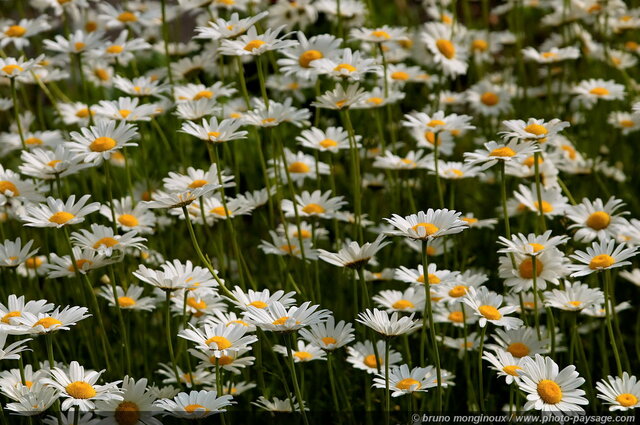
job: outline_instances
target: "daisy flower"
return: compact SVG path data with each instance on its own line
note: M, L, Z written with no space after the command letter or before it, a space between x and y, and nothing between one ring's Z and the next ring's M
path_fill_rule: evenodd
M298 340L292 352L294 363L304 363L316 360L326 360L326 352L319 347L313 344L306 344L304 341ZM273 348L274 351L285 356L288 356L288 352L287 347L280 345L274 345Z
M393 214L392 218L384 219L397 229L386 232L391 235L407 237L413 239L430 240L447 235L459 233L468 227L466 223L459 219L461 213L453 210L443 209L428 209L426 213L422 211L403 218L397 214Z
M603 400L609 407L609 411L626 411L640 407L640 383L635 376L629 374L625 371L621 377L608 376L606 380L602 380L596 383L596 389L599 391L597 397Z
M93 165L82 162L83 158L77 154L72 152L63 145L59 145L54 150L44 149L22 150L20 159L24 162L19 166L20 173L39 179L48 180L54 180L57 176L61 178L74 174Z
M160 97L169 88L159 80L144 76L135 78L131 80L118 75L114 75L113 80L114 86L118 89L131 96L135 96L139 97L146 96L151 96Z
M112 222L115 221L119 229L126 232L134 230L141 234L151 233L156 223L156 218L152 212L150 212L144 203L138 203L134 206L130 197L119 199L113 199L113 207L115 215L115 220L112 218L111 209L109 205L103 205L98 212Z
M239 35L245 33L247 29L251 28L259 21L268 15L269 12L264 11L255 15L240 19L239 14L235 12L231 14L230 18L227 20L221 17L207 21L207 26L199 26L195 28L196 35L193 38L200 39L216 40L225 39L232 39ZM203 3L210 3L210 1L206 1Z
M50 370L51 378L43 379L44 383L60 391L60 396L65 399L62 403L61 410L67 410L76 406L83 412L95 409L95 401L108 401L113 400L120 401L123 399L117 386L120 381L99 385L96 384L104 370L99 372L93 371L87 371L76 361L71 361L68 372L60 368L55 367Z
M346 360L356 369L363 370L370 374L374 374L379 373L379 370L384 370L384 365L385 341L379 339L376 343L376 350L375 350L371 341L367 340L363 342L356 342L353 346L347 347L348 356ZM402 361L402 355L391 347L389 354L389 367ZM379 357L376 359L375 351L377 352Z
M25 302L25 297L23 296L17 297L14 293L8 296L6 305L1 303L0 304L0 315L2 316L0 319L0 330L7 327L4 325L14 326L18 326L21 324L18 320L25 312L36 315L42 313L47 313L53 309L54 305L43 299L39 300L32 300Z
M217 184L205 184L204 186L177 192L170 192L158 191L152 194L152 201L144 201L140 203L149 209L170 209L186 207L199 198L207 196L221 188L221 186Z
M352 52L351 48L346 48L333 58L322 58L312 61L309 65L322 75L327 75L335 79L344 79L350 81L358 81L364 79L365 74L378 72L380 67L373 58L365 58L360 51Z
M6 410L12 411L21 416L33 416L42 414L52 406L59 398L60 394L58 390L52 387L47 386L40 383L35 383L28 387L22 387L16 397L11 398L15 401L6 404ZM46 423L46 420L42 422Z
M312 260L317 258L317 253L312 247L312 242L310 239L290 238L286 235L280 235L273 231L269 231L273 243L263 240L261 242L258 247L260 249L267 254L272 254L282 256L293 256L302 260L304 252L304 257L308 260Z
M21 358L20 353L26 350L31 350L27 347L26 343L32 339L30 338L22 339L5 346L7 337L10 333L4 330L0 330L0 360L17 360Z
M28 180L23 180L19 174L10 169L6 169L0 163L0 206L3 206L13 199L30 202L41 202L44 198L40 192L42 191L41 185Z
M627 135L633 132L640 130L640 117L636 114L625 112L611 112L608 117L607 122L613 126L619 129L623 135Z
M412 269L402 266L395 270L394 279L409 283L413 285L425 285L425 279L429 285L448 284L453 282L459 274L459 272L452 272L448 270L437 270L437 265L431 262L428 266L426 279L425 278L423 265L419 264L416 269Z
M281 400L275 396L271 399L267 399L263 396L260 396L256 401L250 403L256 406L263 410L270 412L274 412L289 413L295 411L297 412L300 411L300 405L296 401L296 397L290 394L289 398L285 398ZM304 410L309 410L307 406Z
M70 330L70 326L76 325L80 321L90 316L86 307L72 306L74 307L66 306L62 310L58 307L52 312L43 311L35 312L23 311L21 316L15 317L19 324L24 328L27 333L34 334L40 334L63 330Z
M518 142L517 140L512 140L506 144L500 144L494 141L490 141L484 144L484 148L475 150L474 152L464 152L465 162L473 166L479 166L481 170L485 170L500 162L505 164L514 161L519 161L530 156L539 149L538 147L532 144Z
M264 309L276 302L287 308L296 302L293 296L296 293L293 291L285 293L283 290L278 290L272 293L267 289L260 291L255 291L250 289L245 293L238 285L230 291L233 294L233 298L227 297L223 297L227 300L243 311L247 311L249 307L254 307L260 309Z
M139 105L139 98L121 97L116 100L111 101L103 100L96 106L94 108L95 113L99 116L118 121L149 121L156 111L155 105L151 104L147 104Z
M79 247L73 247L73 254L76 262L74 266L71 256L66 255L61 257L54 253L50 254L50 262L46 263L47 275L50 278L64 277L69 278L75 276L77 273L86 274L93 270L118 262L122 261L124 253L118 250L110 256L93 249L82 249Z
M292 105L293 98L288 98L282 103L271 101L267 107L261 100L255 101L256 107L246 112L242 117L242 121L243 125L248 125L260 127L275 127L283 123L289 123L299 127L309 125L308 120L310 116L310 111L305 108L298 109Z
M162 422L152 417L162 411L160 408L154 404L156 398L154 394L146 388L148 383L147 378L142 378L137 381L129 376L125 376L120 389L122 398L121 400L113 398L96 401L96 409L106 420L118 423L133 423L135 420L146 425L161 425Z
M218 397L216 391L209 391L203 390L201 391L181 392L172 399L161 399L156 402L156 405L166 411L171 415L179 418L188 419L199 419L208 417L214 414L226 411L225 407L229 406L233 404L231 395L222 395Z
M326 351L333 351L350 343L354 340L354 332L351 323L341 321L336 324L333 316L329 316L325 322L316 323L306 328L301 329L299 333L301 337L310 343Z
M393 367L389 371L389 388L393 390L392 397L396 397L413 393L414 392L426 392L430 388L438 385L434 382L435 376L430 373L431 368L416 367L410 370L408 365L405 364ZM373 381L373 387L386 389L387 381L385 374L377 374Z
M546 51L539 51L532 47L527 47L522 50L524 57L529 60L534 61L540 64L551 64L567 60L577 59L580 55L579 49L570 45L569 47L553 47Z
M245 356L246 353L250 352L251 347L239 349L238 351L228 351L227 354L217 357L214 353L215 350L211 350L189 349L189 353L201 360L200 367L215 367L217 362L218 367L234 374L241 374L241 370L254 365L255 357L251 356Z
M98 121L95 126L81 129L81 133L73 132L70 135L73 141L65 143L70 151L83 157L84 162L98 165L102 163L104 159L109 159L113 153L127 146L137 146L137 143L129 141L138 137L138 135L136 127L123 121L116 126L116 121Z
M468 54L461 44L459 35L454 36L451 26L436 22L431 22L424 25L424 31L421 35L421 38L433 56L434 61L441 67L445 74L453 77L463 74L467 71L468 66L467 62Z
M390 241L384 241L386 235L379 235L373 243L366 243L361 246L356 242L352 242L344 247L336 253L333 253L322 249L318 250L319 258L324 261L339 267L346 267L355 269L364 267L376 254L381 249L390 243Z
M358 104L366 98L367 94L364 88L362 88L357 84L349 84L346 89L341 84L337 84L333 90L325 92L324 94L317 97L315 101L310 104L317 108L337 110L347 109L353 105Z
M16 267L27 260L35 254L37 253L38 249L31 251L31 247L33 244L33 240L29 240L23 247L20 236L15 241L5 240L0 244L0 267Z
M501 236L500 235L498 243L506 247L497 251L500 253L512 253L522 255L536 256L541 254L547 250L552 250L562 244L566 243L569 239L569 237L565 235L551 237L552 231L547 229L543 234L539 235L532 233L525 235L521 233L511 235L511 240Z
M493 337L496 344L487 344L487 348L494 350L496 352L505 352L510 354L514 357L518 359L529 356L530 358L536 354L543 354L547 352L547 348L551 341L547 338L538 339L536 328L523 326L517 329L504 329L497 328Z
M216 101L223 97L229 97L236 93L237 90L219 81L210 86L206 86L202 84L189 84L182 86L176 86L174 89L174 101L179 104L189 101L197 101L203 99L210 99Z
M550 357L535 354L535 358L525 358L521 365L523 369L518 384L519 388L527 394L527 401L524 406L525 411L534 409L560 416L567 413L572 414L583 413L584 409L579 405L588 405L588 400L584 396L585 392L578 388L586 381L581 378L573 365L566 367L560 372L558 366Z
M411 333L422 326L421 320L413 320L415 312L408 316L399 317L398 312L393 312L391 316L386 312L375 308L372 310L368 309L364 312L359 313L356 321L372 329L385 337L391 337L399 335Z
M591 79L582 81L573 88L572 93L576 95L578 101L588 109L590 109L600 100L607 100L607 101L624 99L625 95L625 89L624 85L615 83L613 80Z
M498 116L510 111L512 109L511 100L511 94L507 89L483 80L468 89L466 93L467 100L473 109L481 115L488 116Z
M384 290L372 297L373 301L390 313L395 312L405 312L410 313L423 311L426 298L424 287L409 287L404 292L393 290Z
M504 377L507 385L511 384L519 381L519 375L523 369L521 365L525 359L521 358L517 358L508 352L498 351L495 354L487 351L484 351L482 358L490 363L493 370L497 372L498 376Z
M295 195L296 206L291 200L283 199L281 207L286 217L295 217L295 212L294 208L297 208L299 217L308 217L312 216L322 218L332 218L345 203L342 196L331 197L332 193L330 190L322 193L319 189L311 193L307 191L303 191L300 195Z
M208 170L202 170L191 167L187 168L186 175L173 172L169 172L169 176L163 179L164 188L170 192L181 192L199 188L207 187L213 185L218 188L219 177L218 166L215 164L211 164ZM220 171L222 183L225 187L233 186L233 176L229 176L224 171Z
M577 228L574 238L581 242L590 242L596 239L600 240L604 240L612 238L616 236L616 228L625 223L625 219L621 216L627 212L615 212L625 205L623 201L612 196L609 200L605 203L599 198L592 202L585 197L580 204L567 207L567 217L575 223L568 227L571 229Z
M433 319L435 323L447 323L460 328L464 328L465 324L468 325L475 323L477 321L477 317L473 314L473 310L467 306L461 303L442 303L438 302L433 307ZM433 301L433 294L432 299Z
M218 283L211 274L209 270L199 266L194 267L192 262L188 260L183 264L178 260L173 260L172 262L168 261L161 265L161 270L156 270L150 269L141 264L136 271L132 273L135 277L146 283L164 290L172 291L178 289L200 287L217 287Z
M126 290L119 286L116 287L116 298L114 298L114 294L112 289L107 287L100 288L100 292L98 294L107 300L112 307L118 307L125 310L150 311L154 309L157 302L155 297L142 297L143 287L134 285L129 285Z
M510 256L500 256L499 276L505 280L505 286L509 287L515 292L520 292L527 291L533 288L533 280L535 275L537 289L544 290L549 282L554 285L559 285L559 278L566 274L565 259L564 255L557 249L549 249L535 255L531 255L513 254L513 261Z
M604 295L601 289L595 288L590 288L588 285L577 282L573 283L566 281L564 290L555 289L544 293L545 304L551 307L557 308L561 310L574 311L578 311L598 305L604 304Z
M509 120L503 121L503 124L508 130L500 133L506 138L514 138L525 141L536 141L540 143L544 143L548 140L552 140L559 132L570 126L568 122L557 119L553 119L547 122L543 119L529 118L526 122L522 120Z
M516 306L507 306L501 307L503 300L503 296L489 290L485 287L479 287L477 290L471 286L462 301L474 310L475 315L479 317L479 323L480 327L485 327L488 321L497 326L502 326L508 329L516 329L524 323L521 319L505 316L516 311Z
M264 308L260 308L253 306L248 306L245 316L246 320L253 323L257 326L266 331L283 332L289 332L296 331L304 327L313 325L325 321L330 315L328 311L323 309L318 310L319 305L313 305L308 301L298 306L287 307L275 300L272 304Z
M376 168L395 170L427 169L433 164L433 157L427 154L422 150L408 152L403 156L396 155L387 150L383 155L375 157L373 165Z
M272 159L268 161L270 166L268 170L268 175L272 177L278 174L280 182L285 185L288 181L288 177L299 186L302 186L307 178L314 180L318 179L320 175L328 175L330 171L329 165L319 161L312 155L308 155L302 152L291 152L288 148L284 148L284 154L286 161L287 169L284 161Z
M315 127L310 127L312 128L304 130L295 138L301 146L317 150L321 152L327 151L332 153L336 153L341 150L350 149L350 145L348 132L341 127L328 127L325 131ZM359 143L362 138L360 135L355 135L356 147L361 148Z
M210 350L217 357L221 357L226 355L231 352L238 351L247 347L257 341L257 337L250 335L244 335L247 331L246 327L242 326L228 326L221 324L214 326L205 323L202 328L197 328L190 324L191 329L186 329L180 332L177 336L196 343L197 348L201 350Z
M93 58L103 58L109 61L117 59L120 64L128 64L134 57L134 52L143 50L147 50L151 48L151 45L141 38L129 38L129 30L123 30L114 41L108 41L98 49L91 50L89 53Z
M83 222L86 215L96 211L100 208L100 204L96 202L88 204L87 203L91 195L84 195L76 202L76 195L71 195L66 202L52 197L48 197L45 204L31 205L26 207L24 213L20 215L21 220L26 222L25 226L36 227L53 227L60 228L66 225L70 225Z
M314 36L308 39L302 31L297 31L298 44L289 48L281 50L283 58L278 59L278 64L281 72L287 75L294 74L300 78L307 79L317 74L317 69L312 66L314 62L320 59L327 58L332 59L338 55L342 40L330 34L322 34Z
M568 205L568 198L562 195L561 189L556 187L545 188L541 186L541 191L542 205L539 205L535 183L528 187L522 184L518 186L518 191L514 192L515 199L519 202L518 209L526 209L537 214L541 212L548 217L552 217L564 214Z
M30 42L29 38L34 36L51 28L51 27L44 15L34 19L22 19L18 22L12 21L5 21L0 27L0 48L6 48L9 44L13 44L16 50L20 51L24 51L26 47L30 46Z
M95 112L93 107L81 102L74 102L72 103L59 103L58 106L62 120L67 125L76 125L85 126L89 124L89 115L95 116Z
M96 224L91 224L91 230L81 229L77 232L71 233L71 239L76 245L82 249L93 249L104 255L110 256L114 250L118 250L123 251L130 248L141 249L145 249L144 243L146 239L138 236L135 230L130 231L122 235L114 234L113 228Z
M575 277L585 276L599 271L631 265L631 261L625 261L637 254L637 247L626 248L625 244L616 245L616 240L593 242L591 246L586 248L586 252L579 250L574 254L569 257L579 262L576 264L572 264L568 266L569 270L573 272L570 276Z
M44 54L36 58L28 60L23 57L17 59L12 57L0 58L0 77L5 77L11 79L25 75L37 67L44 57Z
M67 37L61 35L57 35L51 40L46 38L43 42L45 48L53 52L69 54L79 54L96 48L103 43L104 32L98 31L88 33L78 29Z
M281 26L276 28L269 28L262 34L258 35L255 25L248 29L246 33L232 40L228 39L222 39L219 51L220 54L230 56L258 56L268 51L285 49L297 45L299 42L292 40L285 40L279 36L285 27Z

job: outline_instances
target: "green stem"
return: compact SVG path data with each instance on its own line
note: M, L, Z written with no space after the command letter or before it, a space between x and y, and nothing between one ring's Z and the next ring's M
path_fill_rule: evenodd
M299 405L299 410L302 415L303 419L305 425L309 425L309 423L306 415L304 403L301 390L298 381L293 357L292 348L292 340L295 340L295 333L288 334L286 332L284 335L287 351L287 356L288 360L297 401Z

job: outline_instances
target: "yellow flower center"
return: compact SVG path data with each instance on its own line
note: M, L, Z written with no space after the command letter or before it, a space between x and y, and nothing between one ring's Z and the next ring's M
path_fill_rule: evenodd
M52 327L57 327L63 324L62 323L62 322L54 318L50 317L47 317L37 320L32 327L42 326L46 329L48 329Z
M204 98L210 99L212 98L214 93L212 91L206 90L205 90L198 92L193 98L193 100L198 100Z
M296 161L289 165L288 170L289 172L294 173L301 173L299 174L307 173L310 171L310 167L305 163L304 162Z
M210 132L207 133L207 134L210 139L214 139L218 138L221 134L220 132L212 131Z
M324 207L318 204L314 203L311 203L306 205L306 206L302 208L302 211L308 214L320 214L325 212L326 211Z
M122 53L124 49L122 46L118 45L113 45L106 48L106 52L112 54L117 54Z
M288 244L290 245L282 245L279 247L282 251L287 253L290 254L294 254L301 251L299 249L297 245Z
M5 31L5 35L9 37L21 37L26 33L27 29L21 26L17 25L12 25Z
M30 269L36 269L40 267L43 263L43 260L37 257L33 257L26 260L25 261L25 267L29 268Z
M629 407L634 406L639 403L638 402L638 398L633 394L629 393L624 393L617 396L616 400L621 406L625 407Z
M622 120L619 122L620 126L627 128L630 128L635 126L635 122L631 120Z
M528 125L524 128L525 132L533 134L537 136L539 136L544 135L548 133L548 130L542 125L533 123Z
M122 109L118 111L122 118L126 118L125 119L129 116L132 111L130 110L124 109Z
M609 90L603 87L595 87L588 92L596 96L605 96L609 94L610 93Z
M525 258L520 264L518 268L520 276L525 279L533 279L533 270L534 264L531 258ZM535 272L536 277L539 277L543 270L544 266L542 262L536 258L535 260L536 274Z
M133 215L129 214L122 214L117 219L120 224L127 227L136 227L139 223L138 219Z
M4 315L1 320L2 323L9 324L12 318L21 316L21 312L19 311L13 311Z
M264 302L259 300L257 300L247 304L250 306L257 307L255 308L263 309L267 307L267 303Z
M514 342L507 347L507 351L515 357L520 358L524 357L528 355L530 351L529 347L525 344L521 342Z
M207 184L208 184L208 182L207 180L197 179L192 182L192 183L188 185L188 187L193 189L202 187L203 186Z
M542 51L541 56L546 59L551 59L557 57L557 53L555 52L543 52Z
M325 147L323 148L328 148L337 146L338 144L335 140L329 139L325 139L319 142L320 146Z
M82 108L84 109L80 109L75 113L76 117L81 118L87 118L91 112L91 115L95 115L93 111L90 112L87 108Z
M203 301L202 300L198 301L197 299L193 297L189 297L187 300L187 305L197 310L202 310L206 308L207 304Z
M387 40L391 38L391 37L386 31L380 30L376 30L371 32L371 35L378 38L387 39Z
M601 268L607 268L611 266L616 262L614 258L606 254L601 254L592 258L589 264L589 269L595 270Z
M83 270L83 267L86 265L90 266L91 264L92 266L93 262L87 259L78 259L76 262L76 266L78 270ZM68 269L70 272L75 272L75 270L72 263L72 265L69 266Z
M559 385L555 381L545 379L540 381L537 386L537 390L538 394L543 401L548 404L555 404L559 403L562 399L562 391Z
M115 422L119 425L133 425L137 424L140 418L140 411L138 406L136 403L129 401L123 401L116 407L114 415Z
M30 137L26 139L25 140L25 144L30 145L42 145L43 143L44 142L40 139L35 137Z
M382 367L383 363L384 363L382 358L378 358L378 360L376 363L376 356L373 354L369 354L371 355L368 355L364 358L363 363L367 366L371 368L377 368L377 367L378 362Z
M554 209L552 205L546 201L542 201L542 207L541 209L539 204L536 200L533 204L534 204L534 208L538 211L542 211L544 213L549 213L553 211Z
M492 92L486 92L481 95L480 99L483 104L487 106L494 106L499 103L499 97L496 93Z
M233 363L234 359L230 356L225 355L218 358L214 357L216 356L211 356L209 360L213 364L215 364L217 359L218 365L223 366Z
M410 378L405 378L396 383L396 388L400 389L401 390L409 390L413 387L418 390L421 386L420 382L414 379Z
M393 303L392 307L397 310L403 310L414 307L414 305L411 301L402 299Z
M272 324L277 326L281 326L285 324L289 318L288 316L284 316L282 317L281 317L272 322Z
M453 297L454 298L458 298L464 296L467 292L467 287L464 285L458 285L454 287L448 292L449 296Z
M222 336L213 336L205 341L205 344L208 345L215 343L217 347L218 350L223 350L228 348L232 346L232 343L226 338Z
M350 73L355 72L357 69L353 66L349 64L343 63L341 64L340 64L334 68L334 71L339 71L337 72L344 70L348 71Z
M9 181L0 181L0 193L4 193L10 190L13 194L13 196L17 196L21 195L15 184Z
M118 244L118 242L115 238L109 237L103 237L94 244L92 248L97 249L102 246L108 247L112 247Z
M97 22L93 21L87 21L85 25L85 31L89 33L93 32L97 30L98 26Z
M21 66L14 64L8 64L10 65L5 65L2 69L2 71L9 75L12 75L14 71L18 71L19 72L23 71L23 68Z
M307 50L300 55L298 61L300 66L304 68L310 68L310 64L315 60L323 58L323 53L317 50Z
M583 303L580 301L569 301L566 303L574 307L580 307Z
M85 382L81 381L75 381L66 386L66 392L72 397L76 399L89 399L96 396L96 391L93 386Z
M491 157L512 157L516 155L516 152L512 149L509 147L505 146L503 147L497 148L491 151L489 155Z
M481 39L477 39L472 41L472 48L473 50L483 52L487 50L489 46L487 42L485 40Z
M251 52L267 43L261 40L253 40L251 41L245 45L244 50Z
M203 411L207 412L210 410L209 409L199 404L191 404L184 407L185 411L189 413L192 413L196 411Z
M367 99L367 102L373 104L377 105L381 105L384 101L384 99L379 97L371 97Z
M118 297L118 305L122 308L126 308L134 306L136 302L133 298L126 296L120 296L122 297Z
M523 369L519 366L515 365L509 365L502 368L503 372L507 373L509 375L514 376L518 376L518 370L519 370Z
M533 252L536 253L540 251L544 250L545 246L541 244L535 243L529 243L528 245L532 247L533 248ZM535 265L538 266L538 264Z
M464 316L462 311L452 311L448 316L448 320L455 323L462 323L464 320Z
M58 224L64 224L76 217L72 214L64 211L60 211L53 214L49 219L50 222Z
M401 71L396 71L392 73L391 74L391 78L395 80L406 81L410 78L409 74L407 72Z
M118 143L112 138L102 136L104 137L99 137L94 140L89 146L90 150L94 152L104 152L113 149Z
M82 42L75 42L74 44L74 48L76 52L80 51L86 47L86 44Z
M473 217L461 217L460 219L471 225L477 223L478 221L478 219Z
M435 119L433 120L431 120L427 125L428 127L432 127L443 126L446 124L444 121Z
M264 118L262 121L263 124L266 124L275 122L277 120L274 118Z
M441 280L437 275L429 273L428 276L428 283L431 284L437 284L441 282ZM425 274L421 275L417 278L417 282L422 283L424 283L425 282L424 275Z
M596 211L589 216L586 222L587 226L588 226L595 230L601 230L606 228L609 226L611 219L609 214L603 211Z
M498 309L493 306L489 305L483 305L478 308L478 309L481 314L486 318L489 320L499 320L502 316L502 315L498 310Z
M446 58L448 59L452 59L455 55L456 50L454 45L451 41L443 39L438 39L436 42L436 46L441 54Z
M307 361L313 358L313 356L311 353L304 351L298 351L292 354L294 355L294 356L303 361Z
M419 223L413 226L412 227L413 230L419 234L421 234L420 230L418 229L424 229L424 232L426 236L430 236L434 234L439 231L438 227L430 223L428 223L422 222L424 223Z
M117 19L121 22L125 23L126 22L136 22L137 18L135 14L131 12L125 11L119 15Z
M331 337L325 337L321 338L321 340L324 344L328 346L332 344L334 344L338 341L335 338Z
M231 215L231 213L227 210L225 210L224 206L217 206L219 207L215 207L209 211L211 213L220 216L225 216L227 217Z

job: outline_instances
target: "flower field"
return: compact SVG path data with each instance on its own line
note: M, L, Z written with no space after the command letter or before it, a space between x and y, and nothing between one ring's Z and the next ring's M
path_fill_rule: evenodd
M447 422L455 415L486 415L479 422L633 422L640 403L640 262L640 209L637 160L640 123L640 4L635 0L0 0L0 424L76 424L247 423L351 424Z

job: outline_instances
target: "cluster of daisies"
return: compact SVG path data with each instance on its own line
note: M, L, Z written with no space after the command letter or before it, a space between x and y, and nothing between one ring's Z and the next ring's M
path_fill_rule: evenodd
M313 411L352 412L343 418L357 424L353 411L383 411L388 424L396 411L466 411L565 415L606 412L631 416L640 403L640 383L635 375L640 355L640 315L632 319L640 269L632 267L640 247L640 206L635 195L634 135L640 130L639 59L640 10L620 0L536 0L472 3L451 1L267 0L2 0L7 17L0 18L0 274L0 402L6 414L40 417L46 424L159 424L164 415L190 420L244 411L294 412L308 425Z

